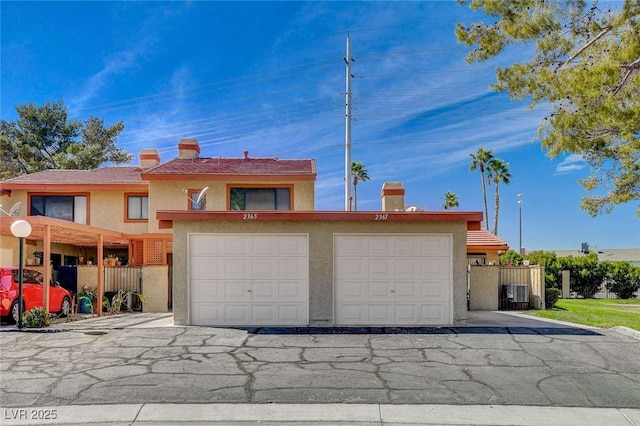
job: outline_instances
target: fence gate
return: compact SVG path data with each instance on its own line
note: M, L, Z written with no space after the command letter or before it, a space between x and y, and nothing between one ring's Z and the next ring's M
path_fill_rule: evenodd
M134 311L142 311L142 304L138 295L143 294L142 279L142 267L131 266L121 267L114 267L104 266L104 295L111 301L113 297L121 290L128 293L126 300L124 309L130 309Z

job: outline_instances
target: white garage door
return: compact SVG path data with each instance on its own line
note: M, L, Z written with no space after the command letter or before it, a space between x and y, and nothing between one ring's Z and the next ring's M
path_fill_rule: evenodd
M282 325L308 325L308 240L306 235L240 234L190 234L189 239L189 273L190 325L245 326Z
M336 235L334 239L335 291L335 320L337 325L367 325L378 326L401 325L443 325L452 323L452 235Z

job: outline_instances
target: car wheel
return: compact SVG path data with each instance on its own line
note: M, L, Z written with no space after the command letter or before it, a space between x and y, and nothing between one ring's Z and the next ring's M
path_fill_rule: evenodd
M62 301L61 308L60 312L62 316L68 316L71 311L71 303L69 298L68 297L64 297Z
M15 300L11 306L9 319L13 321L13 323L17 323L19 318L19 305L18 300Z

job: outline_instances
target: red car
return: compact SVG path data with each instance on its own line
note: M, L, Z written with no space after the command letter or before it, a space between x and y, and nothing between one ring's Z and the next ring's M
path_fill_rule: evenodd
M17 267L0 267L0 315L16 322L17 322L19 310L18 301L18 275L19 271ZM33 308L43 306L43 274L35 270L23 268L23 312L27 312ZM71 303L72 297L70 292L60 286L58 282L52 282L50 286L49 309L49 313L57 313L67 316L71 309Z

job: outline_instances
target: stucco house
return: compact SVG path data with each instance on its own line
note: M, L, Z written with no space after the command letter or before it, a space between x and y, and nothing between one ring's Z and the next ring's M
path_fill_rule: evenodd
M504 242L472 237L489 233L480 229L482 212L404 212L404 189L400 183L386 183L382 189L380 212L317 212L314 205L315 161L251 157L247 151L240 158L202 157L196 139L182 139L178 146L178 157L162 164L157 149L142 150L138 167L105 167L91 171L49 170L0 182L0 203L7 205L22 201L21 218L31 221L35 231L27 246L27 258L39 251L61 263L77 263L79 274L101 280L102 257L110 253L126 257L129 265L142 265L149 275L143 291L154 299L144 310L166 310L167 280L172 279L172 308L177 325L262 326L349 325L360 326L461 324L466 320L468 253L491 262L493 254L505 249ZM12 219L2 217L0 253L2 264L17 264L16 243L8 229ZM193 199L206 188L206 203L196 204ZM95 258L94 265L86 265L89 258Z

